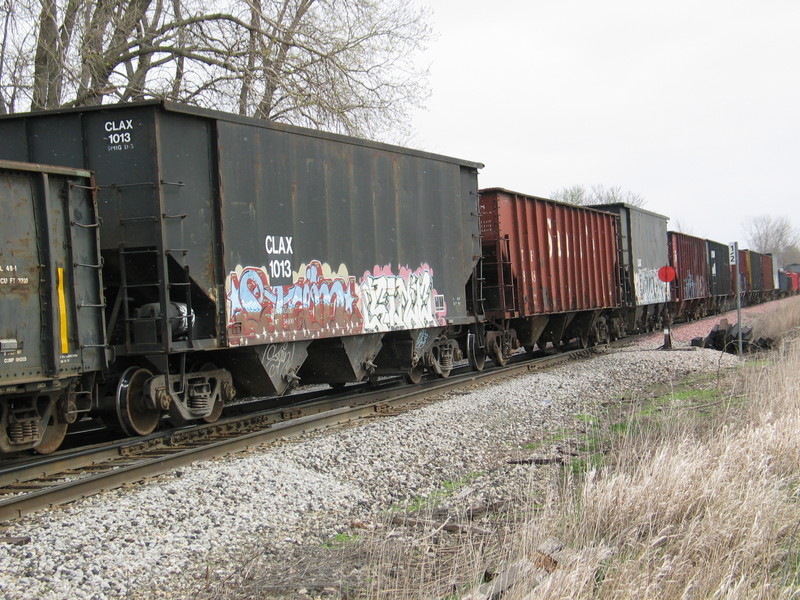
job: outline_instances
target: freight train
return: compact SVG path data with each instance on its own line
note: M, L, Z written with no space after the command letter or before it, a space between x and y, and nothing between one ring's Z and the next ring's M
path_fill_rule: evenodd
M141 103L66 109L0 117L0 199L7 214L0 227L0 455L29 449L48 454L59 447L70 424L83 417L98 418L129 436L150 434L162 420L214 422L234 396L281 396L300 384L325 383L334 386L395 374L417 383L425 372L447 377L456 361L467 359L476 371L490 359L502 366L518 348L559 347L572 340L586 346L661 327L664 318L698 317L731 305L738 275L747 301L761 301L776 293L771 258L743 250L738 269L732 268L726 245L667 231L667 217L623 204L580 207L499 189L478 190L479 163L159 101ZM671 265L678 277L671 285L658 279L659 269Z

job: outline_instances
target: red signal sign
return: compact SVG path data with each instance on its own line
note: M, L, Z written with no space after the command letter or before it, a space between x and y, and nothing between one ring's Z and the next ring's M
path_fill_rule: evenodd
M667 283L672 281L676 278L676 273L674 268L668 265L660 268L658 272L658 276L660 280Z

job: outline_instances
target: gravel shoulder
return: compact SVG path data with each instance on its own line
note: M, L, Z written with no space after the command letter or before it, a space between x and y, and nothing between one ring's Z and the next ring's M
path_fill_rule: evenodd
M321 574L310 566L337 540L344 541L383 522L394 508L414 506L456 484L460 491L454 495L464 506L489 507L530 491L532 466L510 463L531 455L525 444L563 427L574 426L576 415L593 412L604 401L695 374L716 372L734 367L740 359L717 351L686 348L694 334L675 329L675 345L684 351L657 351L664 335L656 334L622 350L604 353L543 372L519 376L444 396L441 402L397 416L379 419L184 468L133 487L120 489L6 524L0 536L29 536L32 541L22 545L0 544L0 595L9 599L64 599L231 597L258 573L273 570L274 592L261 588L258 598L336 596L336 583L358 572ZM700 335L706 335L716 320L705 320Z

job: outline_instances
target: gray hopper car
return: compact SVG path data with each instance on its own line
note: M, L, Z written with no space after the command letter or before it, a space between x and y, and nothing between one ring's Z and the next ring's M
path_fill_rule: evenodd
M620 248L621 284L623 299L625 328L628 332L649 331L661 328L665 307L669 299L670 285L660 280L658 274L660 269L668 264L667 225L668 217L623 202L591 206L596 209L614 213L620 216Z

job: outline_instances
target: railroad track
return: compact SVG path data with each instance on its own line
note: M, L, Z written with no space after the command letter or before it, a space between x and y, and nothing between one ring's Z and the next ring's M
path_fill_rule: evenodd
M431 380L414 387L390 385L366 391L358 386L355 393L338 394L334 397L308 401L240 416L224 418L214 423L158 433L142 438L129 439L58 452L47 456L0 463L0 522L15 519L25 514L59 505L128 484L138 482L190 463L234 453L292 437L368 418L394 415L430 402L430 398L476 383L541 369L587 354L589 350L574 350L556 355L510 363L506 367L477 372L454 372L449 378Z

